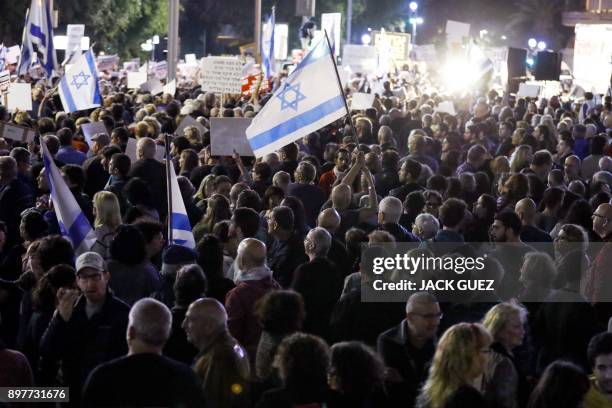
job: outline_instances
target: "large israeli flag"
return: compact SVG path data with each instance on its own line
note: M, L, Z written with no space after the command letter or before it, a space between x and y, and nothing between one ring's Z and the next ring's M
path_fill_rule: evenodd
M66 112L72 112L81 110L85 110L100 106L102 101L99 89L98 76L94 56L91 49L79 57L74 64L61 80L59 84L59 93L62 103Z
M275 45L274 41L275 31L275 7L272 7L272 12L263 30L261 49L262 55L262 66L265 80L274 74L275 54Z
M46 176L50 188L53 205L62 235L70 240L77 255L89 251L96 240L93 230L90 224L64 180L51 155L44 141L41 145Z
M50 0L32 0L26 22L24 40L22 44L22 59L24 64L20 64L19 73L27 72L26 63L33 63L33 46L35 46L40 58L40 62L47 73L47 77L51 78L54 69L58 66L53 41L53 26L51 16Z
M347 114L344 98L338 80L327 40L324 36L273 95L262 109L256 116L245 132L256 157L262 157L329 124L341 118Z
M169 184L171 191L168 193L171 198L171 210L169 207L169 217L171 217L169 236L172 237L170 244L181 245L195 250L195 241L185 206L182 198L177 179L172 161L166 158L166 165L169 170Z

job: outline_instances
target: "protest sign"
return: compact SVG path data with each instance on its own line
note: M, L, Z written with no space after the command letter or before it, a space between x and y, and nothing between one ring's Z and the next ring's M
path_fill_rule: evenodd
M119 61L119 57L116 55L107 55L109 56L103 55L105 56L99 56L96 58L97 66L98 71L104 71L106 70L111 71L115 69L118 65Z
M185 54L185 63L190 64L195 64L197 63L197 59L195 54Z
M154 62L150 64L150 71L149 73L153 75L156 78L161 80L162 79L166 78L167 74L167 61L161 61L157 62Z
M67 24L67 44L65 54L65 59L63 64L71 63L75 57L81 55L81 39L83 38L85 26L82 24Z
M246 130L249 126L252 120L251 118L210 118L211 130L211 154L214 156L231 156L235 152L242 156L255 156L246 137Z
M176 80L174 79L171 81L163 86L163 93L166 94L166 93L171 95L174 96L176 92Z
M16 46L9 47L6 52L5 58L6 64L11 65L11 64L15 64L17 63L21 53L20 48L18 45L14 45Z
M437 54L436 50L435 45L431 44L425 44L427 45L414 46L417 48L415 49L416 55L416 59L420 61L424 61L430 63L437 63Z
M128 72L127 75L127 84L128 88L133 89L141 88L139 87L146 82L147 82L147 73L138 71L139 72Z
M519 89L517 93L517 96L522 97L526 97L537 98L539 94L540 90L540 86L523 83L519 83Z
M190 115L186 115L181 121L175 133L179 136L184 136L184 129L190 126L195 126L199 131L201 136L205 131L206 133L206 128Z
M381 47L389 47L390 58L395 61L403 61L408 59L410 50L411 35L406 33L393 32L385 31L384 33L381 31L372 31L373 37L373 43L376 48L378 48L379 54L381 51Z
M357 73L369 73L375 71L377 64L377 51L375 47L371 46L351 44L346 44L343 49L342 64L343 67L350 67L351 71Z
M462 43L467 38L469 38L470 28L470 24L465 23L451 20L447 20L446 28L447 40L450 43Z
M35 135L36 134L33 129L12 124L0 122L0 137L7 139L10 139L24 143L28 143L34 141Z
M5 95L8 93L8 89L10 84L10 72L7 70L0 72L0 94Z
M84 136L87 142L87 144L91 147L93 143L92 138L95 134L102 133L107 134L107 131L104 122L99 122L85 123L81 125L81 129Z
M132 60L133 61L128 61L123 63L123 69L128 72L136 72L138 71L140 66L140 63L141 62Z
M351 106L351 110L364 110L370 108L374 102L375 96L374 94L360 93L355 93L352 95Z
M456 113L454 106L454 103L451 101L444 101L439 103L437 107L435 108L435 112L443 113L447 113L451 115L455 115Z
M202 89L206 91L221 93L228 93L237 94L241 93L242 75L242 62L236 58L230 57L207 57L202 60L202 71L203 75L201 81Z
M140 85L140 90L144 92L148 92L152 94L152 95L156 95L162 93L163 91L163 86L160 80L156 78L153 78Z
M32 111L32 106L31 83L10 83L9 85L7 99L7 107L9 111L13 112L17 109L24 111Z

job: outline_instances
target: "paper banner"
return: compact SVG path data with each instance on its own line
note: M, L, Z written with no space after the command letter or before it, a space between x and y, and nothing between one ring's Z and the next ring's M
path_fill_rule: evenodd
M251 118L210 118L211 134L211 154L214 156L232 156L235 150L240 156L255 156L246 137L246 131L252 120Z

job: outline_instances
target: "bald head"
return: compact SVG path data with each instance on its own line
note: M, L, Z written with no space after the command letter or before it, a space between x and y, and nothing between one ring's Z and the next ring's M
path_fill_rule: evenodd
M220 302L213 298L200 298L189 305L189 313L197 320L201 322L208 321L219 326L225 327L227 324L227 313L224 307Z
M343 184L339 184L333 188L331 195L331 199L333 208L335 208L339 210L343 210L347 208L350 204L351 200L351 189L349 185Z
M264 266L266 263L266 258L267 254L266 245L262 242L254 238L246 238L239 244L237 254L237 262L240 270L247 270L252 268Z
M191 303L186 313L182 326L187 336L188 341L200 350L204 350L214 337L216 333L227 331L227 314L223 305L215 299L211 298L201 298Z
M521 220L523 225L531 225L535 221L535 217L537 212L537 208L535 202L530 198L524 198L519 200L515 206L515 211Z
M155 143L153 139L147 137L143 137L138 140L137 145L137 154L138 158L142 158L151 159L155 157L156 149Z
M340 216L335 208L329 208L322 211L319 215L317 219L317 226L326 229L332 236L336 232L340 225L341 220Z

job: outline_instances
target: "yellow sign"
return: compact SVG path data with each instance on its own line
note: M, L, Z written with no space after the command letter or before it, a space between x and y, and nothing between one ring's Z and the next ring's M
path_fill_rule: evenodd
M384 32L376 31L372 31L374 41L373 42L374 46L378 48L380 54L384 54L385 50L382 49L388 49L391 58L396 61L403 61L408 59L410 50L411 35L406 33L393 32L383 31Z

